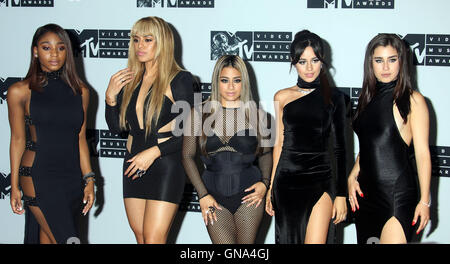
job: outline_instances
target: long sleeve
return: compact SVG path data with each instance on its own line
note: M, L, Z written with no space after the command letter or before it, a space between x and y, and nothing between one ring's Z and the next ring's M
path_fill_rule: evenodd
M120 126L120 108L122 101L123 90L118 94L117 99L116 106L112 106L108 105L105 101L105 118L108 126L111 132L118 134L122 132L122 130Z
M185 133L184 131L182 154L183 157L182 160L186 173L197 191L199 199L200 199L208 194L208 192L202 180L198 169L196 163L195 158L197 147L197 132L199 132L201 128L201 123L200 114L193 109L188 117L187 124L188 124L184 129ZM196 116L194 119L194 114Z
M184 71L180 71L175 78L172 80L171 85L172 93L175 103L179 105L183 111L176 117L176 126L183 130L183 119L185 121L194 102L194 83L193 78L190 72ZM159 144L158 145L161 153L161 157L181 150L182 144L183 139L181 135L172 135L171 138Z
M261 153L258 157L258 166L261 172L262 176L262 181L266 186L268 190L270 185L270 180L273 164L272 151L274 143L274 138L271 137L275 134L271 130L271 124L275 124L274 123L270 115L267 112L264 122L260 123L261 143L260 141L261 149L260 153Z
M336 196L346 196L347 192L347 184L346 161L346 108L345 99L343 94L339 91L335 91L334 98L334 110L332 126L332 132L334 139L334 152L336 160Z

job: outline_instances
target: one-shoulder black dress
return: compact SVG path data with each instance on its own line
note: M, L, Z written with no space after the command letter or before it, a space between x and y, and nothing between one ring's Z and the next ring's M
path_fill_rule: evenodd
M178 127L182 127L183 116L187 116L194 101L194 84L192 74L186 71L180 71L171 82L170 86L175 103L180 105L185 101L189 107L188 111L178 113L171 110L174 103L165 95L158 122L152 122L151 132L146 138L145 130L140 128L136 112L136 105L137 99L140 89L140 84L135 90L131 98L126 114L126 120L129 128L129 132L133 137L131 151L126 153L123 165L123 172L125 172L129 165L128 160L140 152L157 145L160 150L161 154L160 158L156 159L143 176L134 180L131 177L123 176L123 197L165 201L179 204L181 200L184 188L186 177L182 162L182 156L181 152L183 139L181 135L173 135L172 132L158 133L158 130L168 124L175 118L179 118L180 123ZM106 105L105 114L107 123L111 131L118 134L122 131L119 124L119 117L122 93L119 93L117 100L117 104L113 106ZM169 138L171 138L159 144L158 143L158 138ZM151 89L145 100L149 100ZM144 109L144 121L147 110L148 109Z
M412 224L414 213L418 200L418 188L416 176L411 163L409 146L404 141L400 134L394 119L393 108L394 101L393 96L394 83L383 84L377 82L377 90L375 95L363 111L355 120L353 124L354 130L358 136L360 149L359 156L360 170L358 179L364 198L358 198L359 208L356 212L355 219L358 243L362 244L376 242L380 237L382 229L387 221L392 217L396 217L402 225L407 241L411 240L414 231Z
M38 206L43 214L57 243L62 245L73 240L79 241L78 219L81 215L83 193L82 174L80 164L79 135L84 119L84 113L82 105L82 96L74 92L60 77L60 72L47 73L47 83L40 92L31 90L30 115L26 117L26 121L32 141L27 143L26 152L35 152L32 154L28 153L26 157L33 157L32 167L24 166L24 157L19 172L19 176L32 176L36 197L23 197L26 206ZM33 216L27 211L25 231L25 243L39 243L38 224Z
M345 132L346 105L343 94L334 89L331 98L332 103L325 103L322 88L318 87L310 93L288 103L283 109L284 138L283 145L273 182L273 191L272 200L275 213L275 242L281 244L303 244L305 240L306 230L311 212L313 207L325 192L331 196L334 192L332 184L332 168L329 153L329 135L334 137L334 149L337 169L336 196L346 196Z

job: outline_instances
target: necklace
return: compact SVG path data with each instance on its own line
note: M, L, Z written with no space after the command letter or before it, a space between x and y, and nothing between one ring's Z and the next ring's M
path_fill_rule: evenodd
M310 93L315 90L315 88L311 89L307 89L301 88L299 86L298 90L299 92L305 95Z

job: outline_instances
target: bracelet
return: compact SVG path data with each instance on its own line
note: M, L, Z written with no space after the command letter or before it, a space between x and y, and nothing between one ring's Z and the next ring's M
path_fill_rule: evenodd
M85 181L85 185L86 187L89 182L94 182L95 184L95 178L91 177L93 178L89 178Z
M91 171L91 172L88 173L83 176L83 180L85 181L85 185L86 187L88 183L92 181L93 182L95 183L95 173Z
M420 203L428 207L432 206L431 205L431 201L428 203L426 203L422 201L420 201Z

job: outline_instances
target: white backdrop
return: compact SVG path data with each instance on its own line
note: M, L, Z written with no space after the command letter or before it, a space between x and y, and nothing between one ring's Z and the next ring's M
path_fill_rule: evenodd
M378 33L389 32L406 36L416 54L417 63L417 86L429 102L431 123L430 144L433 150L434 174L432 181L432 219L421 238L422 242L450 243L450 237L450 197L446 191L450 188L448 160L450 155L450 125L448 115L450 68L450 21L448 13L450 2L445 0L287 0L280 1L266 0L147 0L0 0L0 121L0 173L1 198L0 203L0 243L23 243L24 216L13 215L9 203L10 178L9 151L10 134L7 115L6 94L9 85L26 74L29 65L31 39L34 32L38 27L48 23L56 23L78 36L83 50L78 60L80 73L92 89L89 125L94 168L101 177L96 205L86 218L83 241L91 243L136 243L127 221L123 204L121 175L123 142L116 139L108 139L106 123L104 117L104 94L111 75L126 66L127 59L107 56L123 57L127 44L128 32L135 21L144 16L160 16L171 24L175 30L178 62L197 77L202 84L202 90L206 93L214 65L212 37L221 31L227 37L229 44L241 43L235 51L247 59L254 77L253 85L268 111L273 113L272 104L273 95L277 90L296 84L295 70L289 72L289 62L275 60L285 57L287 43L298 30L307 29L320 35L331 49L332 77L337 87L344 88L355 102L357 89L347 89L361 87L365 47L370 39ZM191 202L189 189L183 208L178 215L170 239L170 243L211 243L200 214L196 211L195 193ZM274 221L266 218L263 231L258 241L262 243L274 243ZM343 230L343 243L357 243L354 224L347 224ZM354 145L353 152L358 153L357 137L353 137ZM276 61L259 61L266 56ZM148 7L138 7L139 3Z

